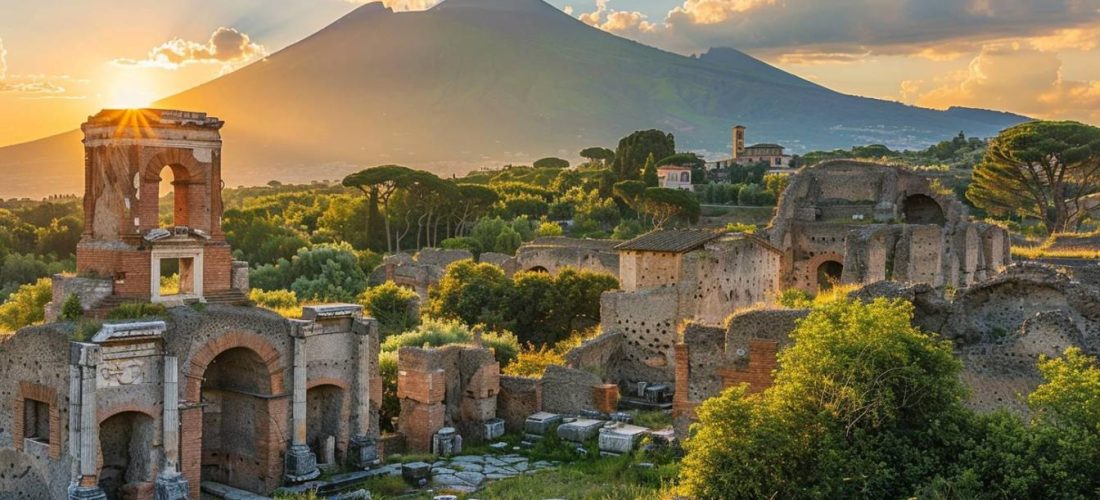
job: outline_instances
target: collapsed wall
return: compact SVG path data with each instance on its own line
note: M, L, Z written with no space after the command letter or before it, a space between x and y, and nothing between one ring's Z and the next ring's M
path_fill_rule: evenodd
M1100 287L1081 282L1052 267L1034 264L1015 264L993 278L959 292L953 299L925 284L876 283L851 294L861 301L882 297L903 299L914 303L913 325L952 340L963 363L962 380L971 390L966 404L982 412L1005 408L1020 415L1027 415L1026 396L1042 382L1036 363L1041 356L1057 357L1070 347L1078 347L1091 356L1100 355ZM676 344L676 418L678 431L684 432L695 417L692 410L703 400L719 395L724 388L746 382L753 393L771 385L777 352L792 343L789 336L799 320L808 314L808 310L757 310L733 315L725 328L694 324L686 326L682 342Z

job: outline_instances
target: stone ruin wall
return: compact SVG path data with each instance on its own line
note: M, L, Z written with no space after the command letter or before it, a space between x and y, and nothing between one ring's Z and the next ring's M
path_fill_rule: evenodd
M1100 355L1100 289L1095 284L1083 283L1053 268L1031 264L1017 264L987 281L963 290L951 301L927 284L911 285L887 282L876 283L854 293L853 297L866 301L878 297L900 298L913 302L915 310L914 325L927 331L936 332L955 343L956 351L964 365L961 378L971 391L967 404L978 411L989 411L1004 408L1022 416L1027 416L1026 396L1042 382L1036 364L1040 356L1060 356L1067 347L1076 346L1092 356ZM694 419L693 409L705 399L716 396L727 386L747 382L752 392L770 386L775 352L791 344L789 336L798 319L808 314L808 310L760 310L734 315L726 328L692 324L685 328L682 342L677 344L675 417L678 432L684 432ZM753 358L756 352L764 353L765 359Z
M500 390L500 367L490 349L456 345L428 349L403 347L398 352L398 395L401 405L398 428L405 437L408 448L415 452L431 452L432 438L442 427L455 427L466 442L478 443L485 439L484 423L496 417Z
M229 476L209 470L202 475L264 494L282 483L288 443L298 444L297 428L303 428L301 444L317 454L319 433L335 435L339 460L350 459L349 440L362 429L366 437L376 437L381 381L377 373L378 338L373 320L361 321L349 317L292 322L265 310L211 305L201 312L188 308L170 308L163 334L138 341L116 341L109 338L92 343L71 343L72 323L57 323L22 330L0 343L0 415L11 415L12 421L0 426L0 471L19 469L18 473L0 475L0 497L19 492L18 498L65 498L75 462L86 472L84 486L102 485L112 491L149 499L166 457L164 429L164 375L168 359L178 360L180 438L179 469L197 493L201 466L222 463L216 457L224 447L252 455L238 457ZM97 428L91 456L73 444L70 423L70 390L84 391L71 383L70 369L81 371L77 363L91 363ZM260 370L231 374L237 384L260 383L258 391L274 395L260 405L230 403L238 394L219 386L207 388L206 383L229 374L236 360L255 356ZM18 407L32 401L42 402L48 415L49 445L22 439L25 415ZM301 423L294 416L292 400L300 397L305 405ZM297 387L294 376L299 362L305 362L304 386ZM371 402L360 401L361 389L371 390ZM219 432L220 425L228 424L237 431ZM232 411L218 412L222 404L232 404ZM83 462L99 454L91 469ZM243 358L232 353L252 352Z

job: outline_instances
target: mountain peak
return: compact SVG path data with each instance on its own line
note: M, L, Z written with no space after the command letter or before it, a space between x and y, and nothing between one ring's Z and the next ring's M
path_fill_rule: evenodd
M466 10L471 9L513 13L527 12L534 13L546 13L548 8L553 11L565 15L561 11L542 0L445 0L430 10L445 11L460 9Z

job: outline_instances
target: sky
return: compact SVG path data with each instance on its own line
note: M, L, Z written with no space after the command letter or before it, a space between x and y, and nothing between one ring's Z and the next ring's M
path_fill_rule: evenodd
M1100 0L549 0L553 5L597 28L686 56L719 46L734 47L790 72L842 92L937 108L959 105L1005 110L1045 119L1073 119L1100 125ZM0 0L0 147L70 130L87 116L104 107L136 107L202 83L265 57L319 30L367 0ZM439 0L377 0L399 11L431 8Z

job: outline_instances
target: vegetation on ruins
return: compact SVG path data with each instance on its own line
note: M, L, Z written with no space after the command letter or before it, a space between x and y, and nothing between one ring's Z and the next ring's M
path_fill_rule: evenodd
M20 328L43 321L45 305L52 299L52 281L48 278L41 278L31 284L22 285L13 293L8 298L0 307L0 332L12 332Z
M929 498L1084 498L1097 494L1100 482L1100 366L1072 348L1061 358L1039 362L1045 382L1028 400L1034 417L1029 423L1005 412L981 415L962 406L964 391L959 375L961 366L948 343L911 326L913 306L906 301L879 299L869 303L841 299L816 307L792 332L793 346L781 352L774 385L760 394L749 394L745 386L734 387L701 405L683 461L678 492L691 498L814 498L818 497Z
M990 142L989 148L983 160L974 170L973 180L966 193L967 199L979 207L994 215L1012 215L1033 217L1039 220L1050 234L1076 229L1079 221L1087 212L1086 198L1100 192L1100 128L1074 122L1035 121L1018 125L1005 130Z
M359 298L359 303L363 305L365 314L376 319L379 323L381 335L383 339L418 327L420 323L419 310L419 297L415 292L399 286L390 280L382 284L366 290Z
M602 292L618 288L618 280L609 274L565 268L555 276L543 273L519 272L509 279L498 266L466 260L449 265L438 286L432 289L426 312L429 316L460 320L468 325L484 324L490 328L515 332L521 342L540 345L552 344L564 339L577 330L593 326L599 322L599 298Z

